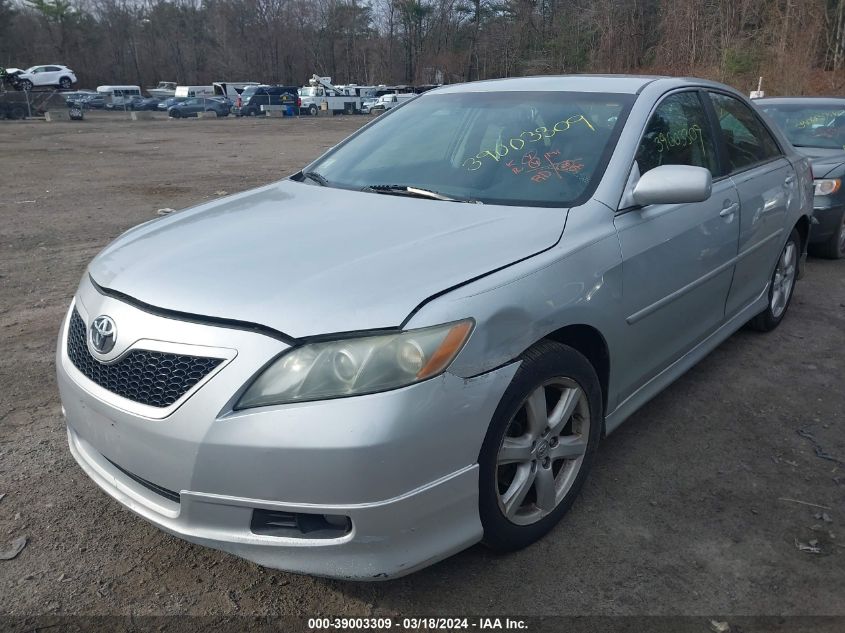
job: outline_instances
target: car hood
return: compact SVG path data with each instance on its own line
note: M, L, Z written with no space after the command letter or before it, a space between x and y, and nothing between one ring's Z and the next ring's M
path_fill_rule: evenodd
M151 221L125 233L98 255L88 268L92 279L101 286L162 309L260 324L296 338L329 333L400 326L412 311L429 297L550 248L561 237L567 213L565 209L455 203L337 189L286 180Z
M845 151L838 149L834 149L807 147L802 147L797 149L804 155L811 159L812 169L814 178L823 178L831 174L835 170L845 165Z

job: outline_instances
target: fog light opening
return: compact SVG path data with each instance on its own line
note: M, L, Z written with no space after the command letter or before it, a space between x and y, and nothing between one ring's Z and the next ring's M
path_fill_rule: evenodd
M286 512L270 510L254 509L250 527L251 532L258 535L294 538L327 539L339 538L351 531L351 521L349 517L341 515L330 515Z

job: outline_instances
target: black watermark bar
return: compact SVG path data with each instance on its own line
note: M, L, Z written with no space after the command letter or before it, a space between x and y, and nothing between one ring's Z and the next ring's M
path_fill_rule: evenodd
M323 631L455 631L504 631L542 633L845 633L845 616L678 616L561 616L445 615L296 616L262 617L234 616L48 616L0 616L0 631L12 633L184 633L235 633L256 632L313 633Z

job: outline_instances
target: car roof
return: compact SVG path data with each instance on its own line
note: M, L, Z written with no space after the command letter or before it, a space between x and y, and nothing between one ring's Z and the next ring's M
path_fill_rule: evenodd
M667 89L692 85L724 89L728 87L716 82L694 78L673 77L650 75L560 75L556 76L539 76L488 80L444 86L427 92L441 94L448 93L514 91L541 91L584 92L638 94L648 85L657 82L664 84Z

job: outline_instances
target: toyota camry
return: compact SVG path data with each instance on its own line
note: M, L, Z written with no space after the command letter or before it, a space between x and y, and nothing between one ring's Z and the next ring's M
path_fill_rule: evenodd
M601 439L743 325L770 331L784 319L804 261L814 191L810 165L742 95L724 85L687 78L576 76L497 80L438 88L389 111L289 178L142 224L120 236L89 264L69 308L58 338L57 370L71 453L88 476L115 500L168 533L275 568L342 578L379 579L404 575L479 542L502 552L527 546L551 532L583 487ZM550 538L567 538L565 521Z

